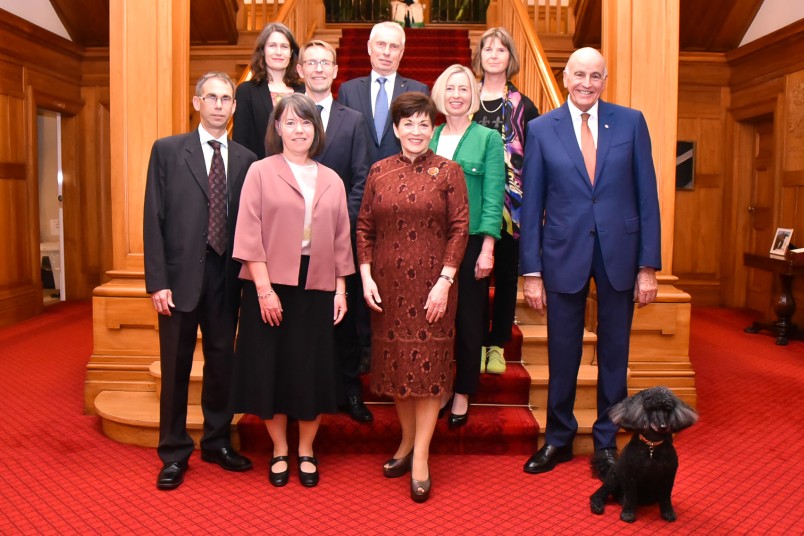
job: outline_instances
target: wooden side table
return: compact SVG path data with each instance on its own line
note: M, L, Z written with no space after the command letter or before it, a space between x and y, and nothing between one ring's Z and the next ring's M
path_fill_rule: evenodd
M774 322L754 322L743 331L750 333L757 333L763 330L767 330L776 335L776 345L787 345L789 339L795 339L804 340L804 332L791 320L796 310L796 306L792 289L794 277L804 275L804 261L785 258L772 257L768 255L761 255L750 253L744 253L744 265L778 274L781 283L779 296L775 299L774 310L778 319Z

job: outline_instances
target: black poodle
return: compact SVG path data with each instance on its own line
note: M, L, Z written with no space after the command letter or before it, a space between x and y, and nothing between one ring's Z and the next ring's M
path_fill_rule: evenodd
M671 502L671 495L678 466L678 458L672 443L673 434L692 426L698 419L697 413L677 397L666 387L657 386L642 391L613 406L609 413L612 421L625 429L633 432L633 436L622 452L615 465L609 466L602 464L597 468L604 483L589 499L592 513L603 514L606 500L611 494L622 504L621 521L634 522L636 518L635 511L637 506L651 504L658 502L662 518L667 521L676 521L676 515Z

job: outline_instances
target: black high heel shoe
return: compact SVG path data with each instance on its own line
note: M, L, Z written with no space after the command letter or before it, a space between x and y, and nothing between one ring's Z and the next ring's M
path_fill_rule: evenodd
M428 468L428 478L423 481L419 481L413 478L412 473L411 476L410 493L412 501L419 503L427 501L430 495L431 487L431 478L429 472L429 466Z
M302 485L306 487L313 487L317 485L319 481L318 460L312 456L298 456L299 474L299 478ZM308 473L301 470L301 466L303 462L308 462L312 464L316 467L316 471Z
M289 479L289 471L288 456L276 456L271 459L269 469L269 482L276 487L281 487L287 484ZM276 473L272 469L273 465L282 461L286 462L287 467L284 471Z
M453 429L463 427L468 421L468 417L471 405L470 403L467 403L467 409L465 413L461 415L454 414L450 411L447 423L449 427Z
M399 459L391 457L383 466L383 473L386 478L397 478L402 476L406 473L411 470L412 464L413 451L411 450L409 454Z

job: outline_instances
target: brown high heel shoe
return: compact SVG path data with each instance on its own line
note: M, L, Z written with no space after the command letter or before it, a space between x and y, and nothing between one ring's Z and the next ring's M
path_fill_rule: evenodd
M414 502L421 503L427 501L430 495L431 487L431 478L429 472L429 466L428 469L428 478L423 481L419 481L413 478L411 473L411 487L410 492L411 498Z
M395 478L403 476L406 473L411 470L412 464L413 451L411 450L409 454L399 459L391 457L383 466L383 473L386 478Z

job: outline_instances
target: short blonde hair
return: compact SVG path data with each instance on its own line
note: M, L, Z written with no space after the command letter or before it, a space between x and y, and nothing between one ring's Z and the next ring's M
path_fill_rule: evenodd
M520 68L520 60L513 39L506 29L502 27L492 27L485 31L478 42L472 62L472 66L475 72L478 76L483 77L485 73L482 67L482 49L495 38L499 39L501 44L509 51L509 60L506 72L506 80L509 80L519 72Z
M300 50L299 59L299 65L303 62L304 57L304 53L309 49L315 47L325 48L324 49L331 53L332 57L333 63L337 65L337 57L336 50L328 43L324 41L320 40L312 40L302 46Z
M473 114L478 110L480 105L479 90L479 85L473 73L468 67L458 64L453 64L446 69L438 78L434 84L431 94L432 99L440 113L447 115L446 106L446 88L448 79L454 74L463 73L468 77L471 95L471 99L468 113Z

